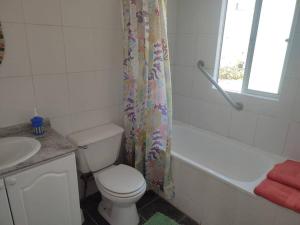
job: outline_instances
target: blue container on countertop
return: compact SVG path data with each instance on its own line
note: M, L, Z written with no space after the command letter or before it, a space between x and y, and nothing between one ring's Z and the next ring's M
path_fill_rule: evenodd
M44 121L43 117L39 116L35 108L35 115L31 120L31 122L33 130L33 134L36 136L40 136L44 134L45 133L44 126Z

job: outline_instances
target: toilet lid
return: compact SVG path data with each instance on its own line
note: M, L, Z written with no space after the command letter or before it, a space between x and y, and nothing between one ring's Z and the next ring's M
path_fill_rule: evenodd
M144 178L140 172L133 168L122 164L117 166L107 169L104 171L97 174L98 181L100 182L103 187L112 192L120 194L125 194L137 191L138 190L145 184L145 182Z

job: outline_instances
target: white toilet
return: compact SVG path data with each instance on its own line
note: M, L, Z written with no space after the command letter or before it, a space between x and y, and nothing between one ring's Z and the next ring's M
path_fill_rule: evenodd
M112 124L108 124L100 126L74 133L69 136L70 141L79 147L79 150L77 156L79 170L83 173L92 172L94 176L97 186L102 195L102 200L99 205L98 208L99 213L112 225L136 225L139 223L139 219L135 203L142 197L146 190L146 183L144 178L140 172L133 168L123 164L117 165L113 165L117 158L119 153L123 131L122 127Z

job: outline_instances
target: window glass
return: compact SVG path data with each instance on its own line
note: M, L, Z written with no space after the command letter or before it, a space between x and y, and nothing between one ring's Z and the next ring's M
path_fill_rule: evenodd
M255 4L255 0L228 0L226 16L224 30L222 46L220 62L218 82L224 89L234 91L241 91L247 55L248 48L250 37Z
M288 42L287 41L290 34L296 2L296 0L287 0L281 1L267 0L263 0L260 17L252 63L249 81L248 89L264 92L276 94L278 93L279 86L283 69Z

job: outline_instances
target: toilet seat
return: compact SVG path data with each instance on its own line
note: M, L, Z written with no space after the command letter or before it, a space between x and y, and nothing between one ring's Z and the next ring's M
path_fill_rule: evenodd
M102 186L100 188L102 193L105 192L106 194L115 198L125 199L129 198L133 198L139 195L145 191L146 189L146 182L141 188L134 192L126 194L122 194L113 192L109 190Z
M133 168L126 165L120 164L120 165L112 167L94 174L96 181L98 184L98 188L100 188L109 195L119 198L130 198L138 195L146 189L146 183L144 178L140 172Z

